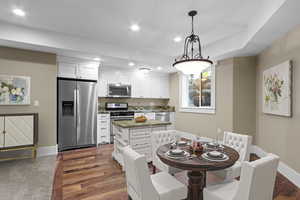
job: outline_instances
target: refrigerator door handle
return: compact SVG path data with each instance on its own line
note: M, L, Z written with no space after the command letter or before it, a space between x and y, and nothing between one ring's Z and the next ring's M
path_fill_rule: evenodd
M78 90L74 89L74 94L73 98L74 104L74 123L76 129L77 123L77 91Z
M81 119L80 117L81 113L79 113L78 112L80 112L80 98L79 98L80 96L79 89L75 90L77 91L76 94L77 102L77 131L76 129L77 135L77 141L79 141L81 135L80 131L81 129L80 125L81 127Z

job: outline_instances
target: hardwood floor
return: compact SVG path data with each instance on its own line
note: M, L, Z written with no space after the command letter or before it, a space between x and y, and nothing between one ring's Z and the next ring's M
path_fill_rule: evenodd
M54 182L53 185L53 191L52 200L127 200L125 177L119 165L112 159L111 154L113 149L113 145L104 145L99 148L90 148L70 151L59 154L57 158L57 164ZM275 186L274 196L274 200L300 200L300 190L279 173L278 173ZM179 180L186 184L187 179L184 173L179 173L175 175ZM214 182L218 178L208 175L208 182ZM151 166L149 168L149 174L152 171ZM257 159L256 157L252 157L252 159Z

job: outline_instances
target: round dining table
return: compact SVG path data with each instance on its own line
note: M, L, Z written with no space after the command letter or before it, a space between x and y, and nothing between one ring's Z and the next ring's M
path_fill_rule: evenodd
M161 161L169 166L184 170L187 170L188 182L188 189L187 200L203 200L203 190L206 186L206 172L209 171L220 170L228 168L235 164L235 163L239 158L239 153L232 148L227 146L223 146L222 151L224 153L229 157L226 161L211 161L206 159L202 157L202 153L197 153L196 155L187 157L182 159L178 159L170 158L166 153L171 149L172 145L170 144L166 144L159 147L156 152ZM187 146L185 151L189 152L189 148ZM202 152L205 153L205 151Z

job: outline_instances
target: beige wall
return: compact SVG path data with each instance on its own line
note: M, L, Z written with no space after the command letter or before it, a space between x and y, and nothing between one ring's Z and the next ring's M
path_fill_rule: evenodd
M299 157L300 149L299 147L300 137L300 78L300 27L287 34L282 38L275 42L272 46L265 50L258 56L257 79L257 128L256 132L255 143L266 151L275 153L279 155L282 161L300 173L300 161ZM293 84L293 117L289 118L277 116L267 115L262 113L262 74L264 70L287 60L289 59L293 61L293 75L294 79Z
M256 108L256 73L257 57L240 57L238 58L234 58L234 97L233 106L234 112L233 110L234 115L233 124L233 130L238 133L241 133L250 135L254 135L256 130L256 121L255 117L256 113L255 106Z
M202 136L217 137L217 128L221 128L223 130L232 130L233 126L232 115L233 117L233 109L232 105L233 99L233 59L222 61L216 68L216 114L207 114L191 113L179 112L179 75L176 73L172 74L170 80L170 105L176 107L176 129L196 134Z
M31 77L31 105L19 106L0 106L0 113L39 113L39 146L49 146L56 145L56 76L57 72L56 55L52 54L30 51L10 48L4 47L0 47L0 74L12 75L29 76ZM39 106L33 106L33 101L39 100Z

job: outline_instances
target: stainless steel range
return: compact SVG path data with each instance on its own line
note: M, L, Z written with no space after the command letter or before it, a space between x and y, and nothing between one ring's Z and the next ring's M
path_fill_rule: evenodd
M114 139L113 128L112 123L115 121L129 120L133 120L134 118L134 112L132 111L128 111L128 104L126 103L106 103L105 108L108 111L110 111L110 122L111 120L110 129L110 142L113 143Z

